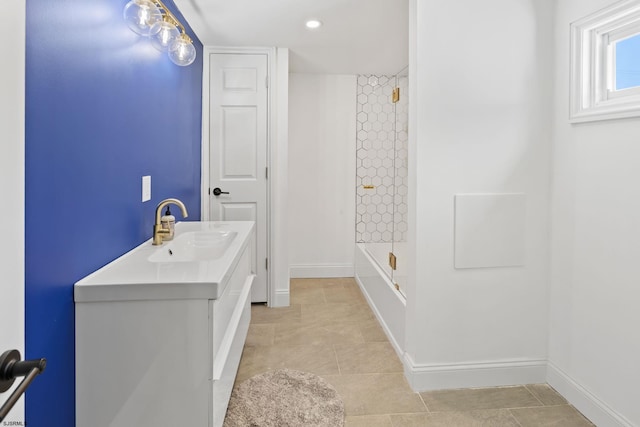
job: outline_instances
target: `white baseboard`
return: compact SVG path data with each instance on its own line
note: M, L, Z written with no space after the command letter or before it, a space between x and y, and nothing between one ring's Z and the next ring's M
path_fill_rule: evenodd
M423 365L416 364L409 355L405 353L404 360L405 375L412 389L417 392L435 390L465 388L502 386L541 383L545 382L547 364L546 360L520 360L463 364Z
M627 419L616 412L593 394L578 383L554 364L548 361L547 375L546 382L559 392L562 396L592 422L599 427L637 427Z
M276 290L274 296L274 300L270 301L269 306L274 308L281 307L288 307L290 304L290 293L289 289L285 289L281 290Z
M348 264L326 265L320 264L313 264L309 265L290 265L290 278L327 278L350 277L354 277L354 264Z

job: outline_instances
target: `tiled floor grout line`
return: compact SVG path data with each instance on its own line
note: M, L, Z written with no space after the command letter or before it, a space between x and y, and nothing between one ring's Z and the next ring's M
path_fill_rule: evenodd
M273 323L269 324L266 325L271 325L273 328L273 334L271 342L269 345L270 346L275 346L276 344L276 330L277 324Z
M332 348L338 369L338 375L342 375L342 374L339 361L338 358L337 352L335 346L335 344L332 344Z
M395 427L395 425L392 419L390 414L386 414L387 419L389 423L392 426L390 427Z
M549 405L545 405L543 404L539 406L527 406L515 407L495 408L498 409L519 410L522 409L532 409L549 408L565 406L570 406L569 404Z
M524 388L528 393L534 397L542 406L546 406L538 397L538 396L533 393L527 386L526 384L524 387Z
M510 409L507 409L508 412L511 417L516 423L518 426L523 427L522 425Z
M420 392L417 393L425 408L427 412L427 413L431 413L431 411L422 396Z

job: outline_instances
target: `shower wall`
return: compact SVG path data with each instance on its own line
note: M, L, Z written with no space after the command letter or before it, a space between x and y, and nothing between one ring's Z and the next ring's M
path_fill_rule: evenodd
M395 187L394 204L395 208L394 213L394 242L404 242L407 240L408 218L408 204L407 200L408 194L408 102L408 82L407 69L405 69L403 75L402 71L397 78L397 86L400 92L400 99L395 105L396 120L395 125Z
M388 243L405 240L407 225L406 219L407 211L407 103L394 105L391 98L394 87L398 85L396 76L372 75L359 75L357 81L357 104L356 173L356 242L377 243ZM394 225L394 213L398 215ZM407 81L406 76L403 83L406 87Z

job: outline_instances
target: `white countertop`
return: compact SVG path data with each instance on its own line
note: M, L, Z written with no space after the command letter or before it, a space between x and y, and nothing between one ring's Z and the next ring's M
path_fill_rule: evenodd
M223 292L227 282L235 267L243 251L253 236L254 221L233 221L223 222L177 222L174 241L169 241L157 246L152 245L151 239L77 282L74 287L74 302L122 301L135 300L184 299L217 299ZM150 257L171 249L173 244L183 233L196 232L210 233L220 231L237 233L224 253L218 259L172 262L152 262Z

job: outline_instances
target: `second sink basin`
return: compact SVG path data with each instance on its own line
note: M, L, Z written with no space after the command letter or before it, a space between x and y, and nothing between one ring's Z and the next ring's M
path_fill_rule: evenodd
M147 259L151 262L163 263L168 262L192 262L212 260L222 257L229 246L237 235L236 231L200 231L196 232L186 232L179 235L172 241L164 243Z

